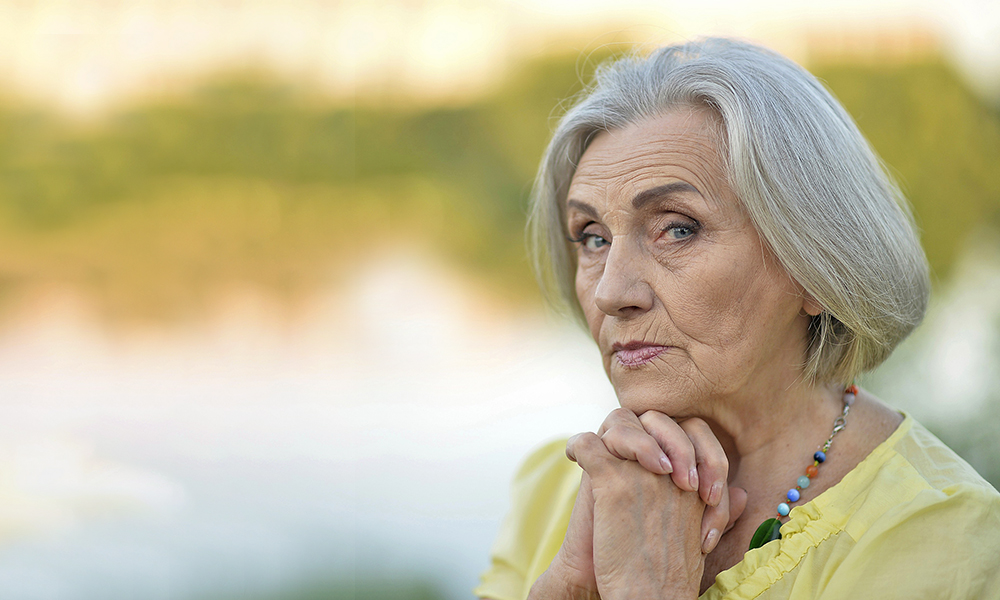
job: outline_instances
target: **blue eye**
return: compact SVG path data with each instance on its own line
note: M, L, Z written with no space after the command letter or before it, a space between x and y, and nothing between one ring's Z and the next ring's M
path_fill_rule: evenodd
M595 234L584 233L581 237L581 241L584 247L585 247L589 250L596 251L602 247L611 244L604 238Z
M697 227L683 224L672 224L664 229L664 232L672 239L678 240L687 238L695 234L696 228Z
M611 242L599 234L587 232L581 232L577 238L567 237L568 241L569 241L580 246L588 251L598 251L603 247L611 244Z

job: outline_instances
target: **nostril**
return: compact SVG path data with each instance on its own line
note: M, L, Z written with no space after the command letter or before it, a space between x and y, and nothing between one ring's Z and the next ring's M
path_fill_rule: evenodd
M597 291L595 300L599 309L607 315L616 317L627 318L644 313L651 309L653 304L653 294L651 288L640 280L634 280L622 285L605 285L603 280Z
M641 314L647 311L641 307L637 306L626 306L618 309L617 313L619 314L615 315L623 318L631 318L640 314Z

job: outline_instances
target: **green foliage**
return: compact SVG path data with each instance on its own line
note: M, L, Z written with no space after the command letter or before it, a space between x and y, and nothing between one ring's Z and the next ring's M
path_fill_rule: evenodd
M331 273L364 259L370 249L386 245L437 252L512 297L534 293L522 242L526 202L538 160L565 99L577 92L603 56L589 58L548 57L523 66L490 96L460 107L340 106L272 78L252 74L219 78L181 96L142 102L94 124L81 124L38 110L0 105L0 291L40 282L72 285L96 297L110 313L158 316L199 308L215 289L229 285L256 285L294 296L327 282ZM1000 221L1000 120L996 112L975 98L942 62L897 66L828 65L817 68L894 170L913 202L932 264L939 274L946 273L970 227Z
M776 518L769 518L760 524L751 539L748 550L753 550L762 546L771 541L777 540L781 539L780 530L782 523Z
M1000 227L1000 112L976 97L959 79L954 71L943 62L933 61L927 63L860 67L847 64L818 66L812 71L823 78L853 116L863 132L893 172L914 207L916 219L922 231L922 241L934 271L940 277L945 277L971 231L980 226Z

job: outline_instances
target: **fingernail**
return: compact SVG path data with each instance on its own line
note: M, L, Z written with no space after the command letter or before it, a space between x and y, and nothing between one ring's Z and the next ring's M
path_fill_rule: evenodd
M692 467L689 472L689 483L693 491L697 491L699 484L698 475L696 467Z
M721 482L717 482L712 485L709 496L708 505L715 507L720 503L723 489L723 486Z
M660 464L665 474L670 474L673 470L672 466L669 460L666 455L661 455L660 460Z
M719 537L719 530L714 528L708 532L705 538L703 545L703 553L707 554L713 551L718 543Z

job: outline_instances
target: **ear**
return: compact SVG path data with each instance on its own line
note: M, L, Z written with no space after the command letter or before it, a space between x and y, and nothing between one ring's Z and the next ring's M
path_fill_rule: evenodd
M823 307L808 293L803 293L803 311L810 316L817 316L823 311Z

